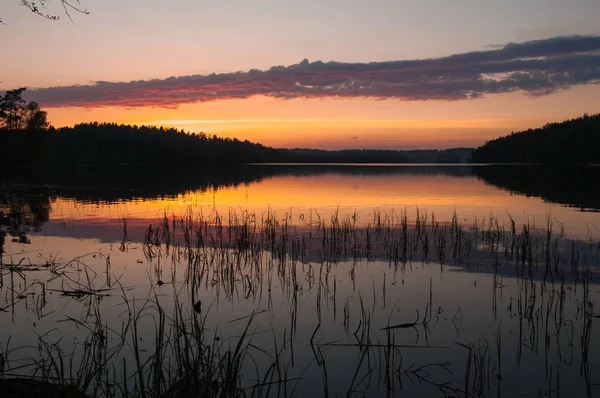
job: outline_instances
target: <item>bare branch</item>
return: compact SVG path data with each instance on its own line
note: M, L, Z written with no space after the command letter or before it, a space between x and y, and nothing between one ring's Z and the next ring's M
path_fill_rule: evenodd
M45 10L47 9L46 5L53 2L53 0L21 0L21 6L28 8L32 12L44 18L51 20L57 20L61 18L58 15L49 13ZM81 4L79 0L71 1L73 0L57 0L54 2L60 2L64 10L65 14L69 19L73 22L70 12L74 11L83 14L90 14L87 10L81 7ZM0 24L2 21L0 18Z

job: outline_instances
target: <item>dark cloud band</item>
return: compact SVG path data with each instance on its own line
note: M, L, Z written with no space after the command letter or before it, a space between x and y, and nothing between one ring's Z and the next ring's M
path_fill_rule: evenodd
M291 66L277 66L266 70L204 75L194 75L142 81L120 82L99 81L92 85L44 88L29 91L29 99L36 100L46 107L91 107L114 106L139 107L143 106L174 107L184 104L229 99L240 99L260 95L278 98L354 98L358 97L412 101L433 100L458 100L480 97L484 95L519 91L534 96L545 95L577 85L600 83L600 36L570 36L518 43L510 43L497 49L459 54L440 58L369 63L311 62L306 60Z

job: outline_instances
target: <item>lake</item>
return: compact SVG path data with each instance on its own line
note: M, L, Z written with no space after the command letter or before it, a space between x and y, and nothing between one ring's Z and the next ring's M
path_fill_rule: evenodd
M600 168L505 165L251 165L229 168L155 170L133 167L7 172L0 177L0 218L3 247L0 292L0 371L7 377L33 376L44 382L73 384L90 396L552 396L594 396L600 394L600 352L594 329L598 321L600 239Z

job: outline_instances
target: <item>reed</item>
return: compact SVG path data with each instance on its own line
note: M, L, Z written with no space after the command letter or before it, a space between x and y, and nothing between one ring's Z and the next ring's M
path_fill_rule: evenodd
M140 241L152 282L146 298L129 297L129 288L121 285L116 257L98 251L65 261L52 256L33 263L26 257L3 256L0 310L13 314L25 302L42 320L50 293L75 301L86 309L80 318L70 316L61 320L87 335L80 347L41 334L33 348L0 346L0 379L34 378L38 382L67 387L94 397L267 396L292 396L308 390L324 396L388 395L417 391L446 396L489 396L510 380L511 371L535 356L543 357L544 385L537 386L550 395L565 387L567 369L575 364L588 396L594 394L593 328L597 261L599 250L593 240L566 239L562 225L550 219L542 229L529 222L520 225L511 218L506 226L493 216L467 223L455 213L447 224L438 220L435 214L418 207L412 221L406 208L396 212L373 211L364 223L358 210L344 215L339 208L326 219L312 209L308 215L270 209L262 214L232 210L224 214L190 207L181 215L163 213L154 225L149 225ZM486 282L495 333L486 338L471 339L468 309L449 310L435 278L430 275L423 284L422 296L391 305L404 287L404 280L440 268L440 278L458 269L473 277L473 287ZM219 310L223 304L252 303L254 311L223 324ZM133 249L135 242L123 217L122 253ZM444 327L456 333L456 345L430 343L430 339L442 338ZM106 320L110 311L101 304L106 300L119 310L118 322ZM380 266L367 281L363 280L365 268ZM506 298L506 283L514 283L514 297ZM49 279L31 277L37 272L47 272ZM353 363L337 362L338 353ZM453 350L461 352L450 358L443 357ZM315 310L306 319L306 305ZM311 336L305 326L316 324ZM415 352L435 352L436 358ZM341 377L338 367L342 365L347 369ZM90 264L101 260L102 269ZM60 283L60 290L46 284ZM512 336L505 332L513 324Z

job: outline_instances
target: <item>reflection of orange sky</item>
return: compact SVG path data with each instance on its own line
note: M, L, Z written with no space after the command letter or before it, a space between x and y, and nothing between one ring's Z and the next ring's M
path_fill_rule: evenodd
M367 176L329 174L316 176L282 176L235 187L221 188L217 191L193 192L182 194L175 198L140 201L117 204L82 204L60 198L53 202L51 219L83 219L89 222L109 223L118 226L118 220L127 215L130 224L145 225L156 222L164 213L181 216L192 206L195 213L202 211L207 217L215 207L221 215L226 215L231 209L238 212L245 210L255 213L259 219L270 207L281 217L285 211L292 211L293 221L298 222L301 213L307 214L313 208L328 221L331 215L339 206L341 214L350 214L357 210L359 214L359 221L365 224L372 220L373 210L394 210L398 212L406 208L413 221L417 205L427 211L430 216L433 211L438 221L450 221L455 208L461 219L486 218L492 213L506 223L508 212L518 221L535 220L539 225L543 225L548 214L564 223L568 233L585 234L586 225L600 225L600 213L582 213L563 207L544 203L541 199L508 194L471 177L464 178L432 175L371 175Z
M477 146L488 140L513 131L542 125L549 121L557 121L597 111L597 88L582 86L549 96L532 99L517 93L489 96L481 99L457 101L425 101L403 102L395 100L346 99L305 99L283 100L261 97L239 100L229 100L183 105L175 109L145 107L129 109L111 107L90 109L78 108L49 109L50 120L56 126L71 125L82 122L101 121L134 124L158 124L193 131L251 140L278 147L361 148L440 148L458 146Z

